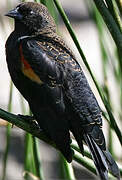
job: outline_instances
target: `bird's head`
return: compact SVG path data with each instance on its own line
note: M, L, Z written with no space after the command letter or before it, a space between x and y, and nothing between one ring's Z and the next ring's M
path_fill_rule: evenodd
M5 15L15 19L15 27L19 32L19 28L22 29L22 28L27 30L30 34L37 34L41 32L52 31L56 32L56 26L52 17L49 13L46 7L42 4L40 4L32 2L25 2L20 4L15 8L16 9L11 10L6 14ZM16 27L17 25L19 27Z

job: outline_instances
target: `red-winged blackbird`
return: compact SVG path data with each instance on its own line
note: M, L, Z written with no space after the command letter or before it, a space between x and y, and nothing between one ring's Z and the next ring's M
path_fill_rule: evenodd
M56 34L56 26L46 7L41 4L31 2L19 4L16 8L8 12L6 15L15 19L15 28L9 37L6 43L6 58L9 70L13 83L28 102L31 110L34 116L38 122L41 129L43 129L48 136L54 141L57 147L62 153L69 163L72 161L72 151L70 147L70 136L69 131L72 132L79 146L83 155L83 141L85 141L90 150L99 175L101 179L108 179L108 168L119 180L119 172L118 167L110 154L106 149L104 136L101 128L102 126L101 111L94 95L91 90L82 70L71 51L62 39Z

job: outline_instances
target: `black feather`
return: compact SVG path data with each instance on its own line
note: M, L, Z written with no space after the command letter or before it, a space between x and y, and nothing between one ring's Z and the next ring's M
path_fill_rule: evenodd
M112 157L109 151L107 150L105 151L103 151L105 158L106 156L106 161L108 165L108 168L111 173L112 174L116 177L117 177L118 180L120 179L120 172L116 163Z
M117 177L118 180L120 179L120 173L118 167L116 163L113 159L110 153L106 150L107 151L102 151L90 135L86 134L84 134L84 139L89 148L94 162L97 170L98 175L100 176L101 180L108 180L108 171L109 169L111 173L116 177Z
M102 152L98 146L92 138L92 136L91 138L88 134L84 134L84 139L89 148L93 159L97 170L98 175L100 176L101 180L108 180L108 167L106 163L106 161Z

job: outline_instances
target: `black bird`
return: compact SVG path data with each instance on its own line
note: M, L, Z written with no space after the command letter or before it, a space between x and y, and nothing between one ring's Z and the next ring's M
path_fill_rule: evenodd
M70 161L71 163L73 154L70 145L70 131L72 132L80 148L82 155L84 151L83 146L83 141L88 145L94 161L98 173L101 179L108 180L108 168L119 180L119 172L118 167L111 155L106 149L105 141L102 129L101 111L96 99L89 85L83 72L74 55L62 39L62 38L57 35L56 30L56 26L46 7L41 4L30 2L26 2L20 4L14 9L9 12L5 15L14 18L15 22L15 29L10 35L6 43L6 58L10 75L14 84L28 102L31 110L40 127L55 143L57 147L62 153L69 163Z

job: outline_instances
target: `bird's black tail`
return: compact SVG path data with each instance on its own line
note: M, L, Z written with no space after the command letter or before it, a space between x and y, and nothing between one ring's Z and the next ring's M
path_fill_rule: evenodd
M108 171L109 169L111 173L116 177L117 177L118 180L120 179L120 176L118 167L116 163L113 159L111 155L108 151L102 151L90 135L86 134L84 134L84 139L89 148L92 155L92 157L96 167L98 175L100 176L101 180L108 180Z

